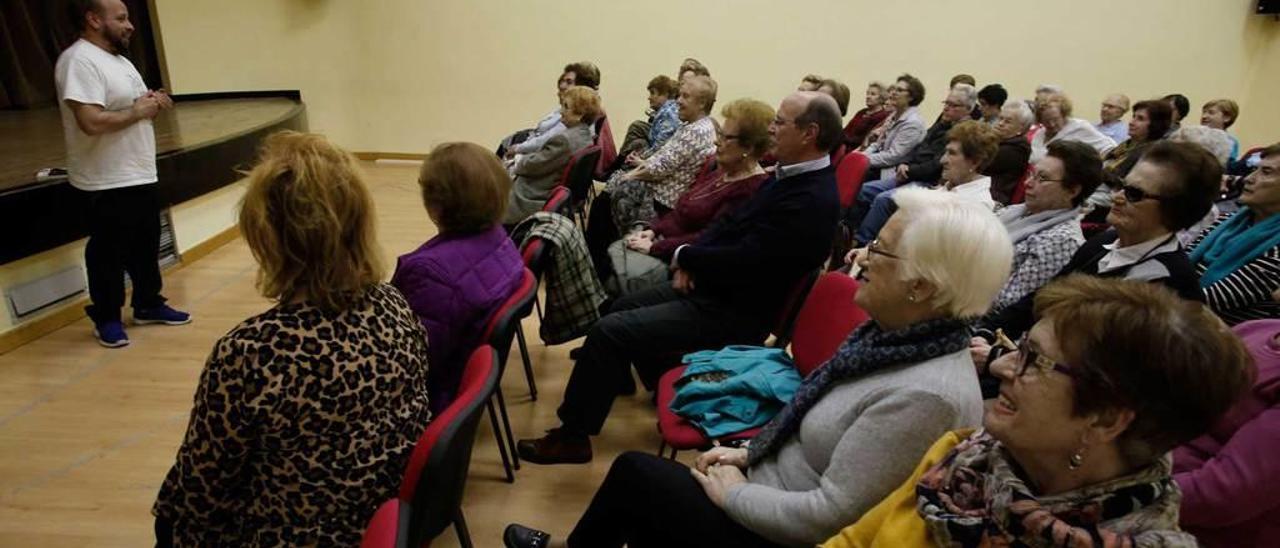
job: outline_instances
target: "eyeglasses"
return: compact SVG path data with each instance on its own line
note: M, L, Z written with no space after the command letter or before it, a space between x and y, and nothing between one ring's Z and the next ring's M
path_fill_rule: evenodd
M1049 183L1053 182L1062 183L1066 183L1062 180L1046 179L1044 174L1039 171L1033 171L1029 179L1037 184L1042 183Z
M887 258L901 260L901 257L892 253L885 251L882 249L880 240L878 238L873 240L868 244L867 248L868 254L874 254L883 256Z
M943 104L947 107L955 107L957 108L964 107L966 106L962 103L949 101L944 101Z
M1057 362L1041 354L1030 347L1029 333L1023 335L1015 345L1001 330L997 330L995 343L1011 351L1016 351L1021 359L1017 373L1017 377L1024 377L1033 364L1038 376L1043 376L1052 371L1056 371L1072 378L1076 378L1076 372L1071 366Z
M739 139L740 135L734 134L718 133L717 136L720 139L724 141L735 140Z
M1131 202L1139 202L1147 199L1164 200L1166 197L1150 193L1133 185L1125 184L1120 189L1126 201Z
M785 126L790 124L794 122L794 120L787 120L779 116L775 116L772 122L773 125L778 126Z

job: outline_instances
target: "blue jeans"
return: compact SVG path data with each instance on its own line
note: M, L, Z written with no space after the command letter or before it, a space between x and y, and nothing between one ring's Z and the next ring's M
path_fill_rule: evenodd
M895 187L891 187L883 191L876 193L871 201L871 205L858 227L854 237L856 247L861 247L874 240L880 231L897 208L896 204L892 199L897 190L908 186L925 187L925 184L918 182L912 182L907 184Z

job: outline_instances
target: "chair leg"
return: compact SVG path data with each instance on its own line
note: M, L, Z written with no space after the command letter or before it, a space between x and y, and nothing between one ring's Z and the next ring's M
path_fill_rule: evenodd
M536 313L540 324L543 319L543 313L540 304L540 300L535 296L534 300Z
M522 326L517 325L516 334L518 344L522 359L527 382L530 392L531 400L537 401L537 389L532 369L531 362Z
M664 440L660 442L660 446L658 452L658 456L661 457L665 456L666 452L667 444L666 446L665 440Z
M511 450L511 457L514 470L520 470L520 461L514 438L512 432L505 402L501 389L499 388L495 393L498 403L498 407L508 445Z
M503 437L503 433L498 421L498 415L492 397L487 403L487 407L492 429L495 435L495 440L498 447L508 483L514 483L514 475L508 455ZM515 447L512 445L512 453L515 454Z
M459 540L459 543L462 548L473 548L473 544L469 532L462 510L459 508L456 513L454 519L454 527Z
M672 447L669 459L674 461L677 460L677 455L678 451L675 447Z

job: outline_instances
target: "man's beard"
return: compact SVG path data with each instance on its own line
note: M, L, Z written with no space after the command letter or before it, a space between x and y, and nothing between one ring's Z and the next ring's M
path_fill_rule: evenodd
M123 33L115 34L108 34L108 40L114 51L112 52L118 55L123 55L128 52L129 48L130 35Z

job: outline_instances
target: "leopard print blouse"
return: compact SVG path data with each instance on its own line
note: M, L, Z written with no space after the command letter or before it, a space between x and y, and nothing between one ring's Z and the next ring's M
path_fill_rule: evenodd
M358 546L369 518L381 502L396 495L408 456L429 419L426 380L427 341L425 331L401 294L388 284L372 286L352 308L334 315L305 304L279 305L242 323L218 341L201 375L186 435L152 510L157 517L173 524L175 546Z

